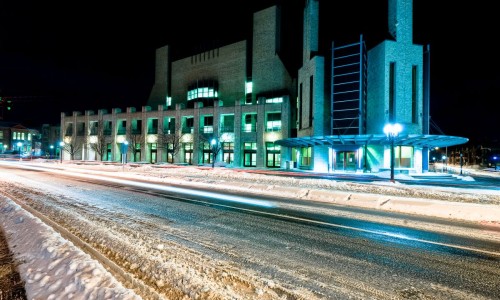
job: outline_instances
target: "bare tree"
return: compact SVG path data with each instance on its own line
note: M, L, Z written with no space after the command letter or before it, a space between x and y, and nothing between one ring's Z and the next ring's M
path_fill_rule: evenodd
M182 142L185 134L174 131L173 132L168 129L164 129L158 132L158 147L160 147L172 155L172 163L176 162L175 161L175 157L179 152L182 146Z
M70 155L70 159L74 161L75 154L83 149L83 145L86 139L82 136L81 138L72 136L73 137L66 137L64 144L61 149L66 152Z
M91 149L98 155L99 155L101 162L107 149L106 146L107 146L104 131L104 123L102 119L101 119L97 121L99 122L94 123L95 127L91 129L91 136L95 136L95 138L90 138L89 140L90 144L89 144Z
M135 161L135 155L137 151L137 145L139 145L139 151L144 148L145 144L145 137L142 130L138 128L139 129L134 129L132 125L130 125L127 130L126 137L127 135L127 141L129 144L128 150L132 155L133 160L130 161Z
M203 153L203 150L207 148L205 147L210 147L210 151L212 155L212 168L214 168L216 159L219 153L221 152L222 148L222 144L224 141L221 136L222 135L213 133L214 134L201 134L199 135L199 139L201 151L199 151Z

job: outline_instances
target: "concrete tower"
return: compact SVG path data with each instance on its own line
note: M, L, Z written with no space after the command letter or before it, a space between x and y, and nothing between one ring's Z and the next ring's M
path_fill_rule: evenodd
M165 46L156 50L155 73L155 79L154 84L147 102L147 105L155 109L160 105L166 105L166 100L168 95L169 89L169 50L169 46Z
M298 137L311 136L321 136L328 132L330 123L329 119L330 105L329 101L325 101L325 58L318 55L319 25L319 0L307 0L304 9L303 61L298 73L298 102L297 106L298 114ZM309 150L303 149L304 152L299 155L302 161L301 165L307 168L311 168L318 171L328 171L328 146L315 146L310 153L304 153ZM311 161L311 165L307 165L307 161ZM305 159L305 155L311 155Z
M389 123L400 123L404 130L400 135L424 133L424 94L424 66L423 62L424 56L424 46L413 44L412 34L413 30L413 4L412 0L389 0L388 13L389 31L395 40L386 40L373 48L368 53L368 71L367 126L367 134L381 134L385 125ZM425 155L419 147L405 147L397 149L400 156L397 167L412 168L421 171L425 164ZM374 160L371 164L390 166L390 152L386 147L383 157L383 162Z
M396 40L386 40L373 48L368 53L368 89L367 112L367 133L379 134L383 132L384 125L389 122L397 122L403 125L405 133L422 134L423 122L423 57L424 46L412 44L412 0L389 0L389 30Z

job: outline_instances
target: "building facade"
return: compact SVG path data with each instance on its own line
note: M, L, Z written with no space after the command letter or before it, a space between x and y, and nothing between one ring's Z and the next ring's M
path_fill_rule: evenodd
M109 113L105 110L81 112L75 112L71 115L61 114L61 133L64 144L63 159L124 161L158 163L162 162L186 164L211 164L215 161L237 167L264 167L275 168L282 167L281 146L274 144L277 140L291 137L291 131L294 126L294 118L292 114L296 96L294 80L277 54L279 46L279 8L274 6L254 14L252 46L245 40L171 62L168 45L157 50L155 80L147 105L138 111L131 106L124 111L116 108Z
M38 130L26 127L19 123L14 122L10 122L0 121L0 154L10 154L39 155L40 151L40 134Z
M319 32L318 19L320 2L316 0L306 0L304 14L303 61L298 73L298 124L297 137L288 138L275 142L285 147L284 159L292 161L300 168L321 172L344 171L383 171L390 168L394 171L408 173L419 173L428 171L429 149L466 143L468 139L460 137L429 135L429 47L413 44L412 36L413 24L413 2L408 0L389 0L388 27L392 38L384 41L367 51L362 35L357 43L338 45L332 41L331 52L329 56L322 55L318 45ZM402 130L395 135L386 135L383 128L388 124L398 124Z
M61 135L60 126L55 126L48 124L42 124L40 131L40 155L47 158L56 158L60 156L60 152L61 148L59 142L60 144L61 138L60 140Z
M172 61L169 45L156 50L155 80L147 104L138 111L134 108L92 111L75 112L71 115L61 114L61 138L64 142L63 159L146 162L150 163L211 164L215 162L237 167L296 168L321 172L344 171L380 171L390 168L393 161L398 172L410 173L427 171L429 149L466 143L468 139L459 137L429 135L429 46L412 44L413 4L411 0L389 0L388 25L391 37L367 51L362 35L352 44L331 43L330 53L320 49L320 0L306 0L303 14L302 65L295 73L290 73L281 59L280 29L280 9L277 5L254 13L252 38ZM401 124L402 132L390 138L384 134L384 126L389 123Z

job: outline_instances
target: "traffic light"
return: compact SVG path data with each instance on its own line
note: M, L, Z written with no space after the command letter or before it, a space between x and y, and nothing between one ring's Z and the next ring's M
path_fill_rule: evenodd
M7 100L6 103L7 110L9 110L9 112L12 108L12 100Z

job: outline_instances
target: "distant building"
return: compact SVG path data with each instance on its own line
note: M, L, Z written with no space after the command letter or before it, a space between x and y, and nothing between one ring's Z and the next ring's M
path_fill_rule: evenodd
M7 153L16 154L22 154L26 153L35 155L40 152L40 144L39 140L40 136L39 131L35 129L28 128L19 123L14 122L0 121L0 153L3 154Z
M331 52L325 54L319 47L319 14L320 4L318 0L306 0L304 11L303 55L302 66L297 72L290 73L280 57L280 7L274 6L255 13L253 19L253 34L252 38L172 61L169 46L157 49L155 79L147 104L138 111L134 108L92 111L74 112L70 115L61 114L61 138L65 144L64 159L124 161L159 163L210 164L215 161L238 167L281 168L297 168L322 172L343 171L380 171L390 167L391 150L394 149L397 171L410 173L427 171L429 149L466 143L468 139L459 137L429 135L429 47L412 44L412 0L389 0L389 28L393 39L384 41L372 49L367 50L362 36L353 44L332 43ZM383 132L386 123L400 123L403 131L391 140Z
M56 126L48 124L43 124L40 129L40 141L41 155L46 157L53 158L58 157L60 149L59 143L61 142L61 133L60 126Z

